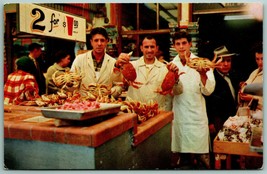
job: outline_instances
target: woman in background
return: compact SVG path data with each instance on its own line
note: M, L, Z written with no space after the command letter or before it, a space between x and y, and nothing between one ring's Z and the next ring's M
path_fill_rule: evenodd
M263 47L262 43L260 43L255 46L253 51L258 68L253 71L248 78L245 83L241 84L241 90L239 93L239 99L241 104L243 105L247 105L254 99L258 100L258 108L262 108L263 100L262 95L256 95L248 94L244 93L244 90L246 86L251 84L260 85L262 86L263 82ZM262 92L260 93L262 94Z
M25 101L32 101L39 97L39 88L37 82L35 78L32 74L32 69L31 67L35 66L33 62L29 59L26 57L25 57L18 59L16 62L17 67L17 71L13 72L14 73L9 74L6 82L4 86L4 104L13 104L17 105L20 104Z
M56 62L51 66L48 68L46 76L46 93L49 94L57 93L60 89L61 88L57 87L53 81L52 77L55 72L57 72L56 76L57 76L64 72L69 70L69 68L68 66L70 62L70 55L68 52L61 50L55 54L55 58Z

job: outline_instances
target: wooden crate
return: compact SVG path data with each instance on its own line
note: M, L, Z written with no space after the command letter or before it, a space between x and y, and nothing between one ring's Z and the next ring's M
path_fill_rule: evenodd
M234 142L224 141L219 141L216 136L216 139L215 137L213 147L214 149L214 153L221 154L239 155L249 156L262 157L263 155L261 153L253 152L250 151L249 143Z

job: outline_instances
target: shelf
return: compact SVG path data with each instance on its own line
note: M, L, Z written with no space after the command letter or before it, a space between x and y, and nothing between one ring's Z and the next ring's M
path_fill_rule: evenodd
M122 30L121 35L134 35L149 34L166 34L170 33L170 29L161 29L157 30L139 30L123 31Z

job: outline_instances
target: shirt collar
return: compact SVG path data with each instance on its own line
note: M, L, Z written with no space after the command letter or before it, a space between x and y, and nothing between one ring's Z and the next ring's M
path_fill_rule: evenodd
M260 71L258 67L257 75L262 75L263 74L263 70Z
M160 67L161 66L161 62L157 60L156 56L155 58L155 62L154 60L153 66ZM140 63L138 64L141 66L145 66L146 64L144 60L144 59L143 55L139 60Z
M224 78L225 77L229 77L229 73L225 74L224 74L220 72L216 69L216 70L218 73L219 74Z
M37 60L35 58L30 55L27 56L35 62Z

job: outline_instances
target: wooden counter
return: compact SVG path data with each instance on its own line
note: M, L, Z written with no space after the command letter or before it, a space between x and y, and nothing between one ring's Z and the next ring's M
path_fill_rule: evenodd
M226 169L231 169L231 155L249 156L258 157L263 157L263 154L255 152L250 151L249 143L235 142L223 141L217 140L217 136L214 141L213 148L213 149L215 156L215 160L217 163L216 169L220 169L221 165L220 164L221 156L225 156L226 158Z
M53 119L43 117L39 108L30 106L11 106L4 106L4 145L5 163L8 168L13 169L145 169L168 168L170 163L171 143L171 122L173 118L173 112L162 112L158 115L139 125L137 123L137 114L119 113L115 116L106 116L99 120L89 121L75 124L75 125L63 127L56 127Z

